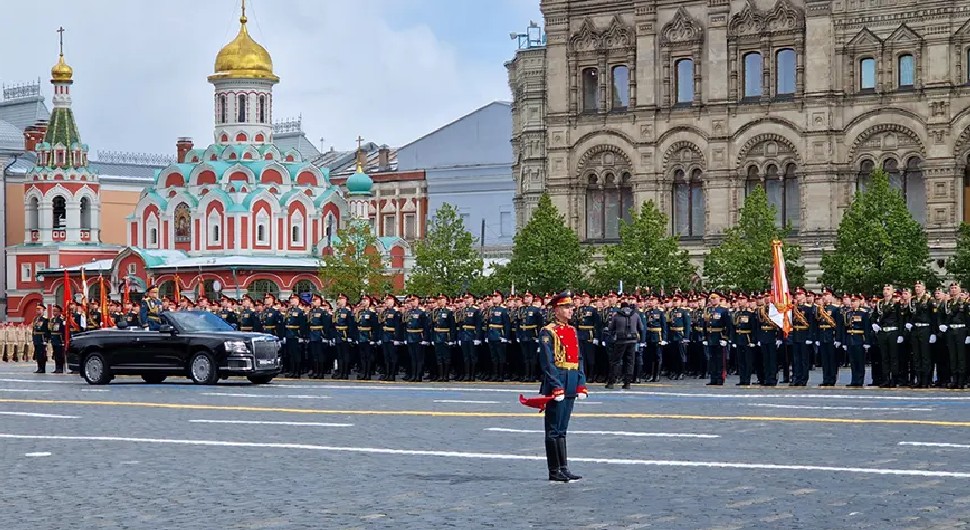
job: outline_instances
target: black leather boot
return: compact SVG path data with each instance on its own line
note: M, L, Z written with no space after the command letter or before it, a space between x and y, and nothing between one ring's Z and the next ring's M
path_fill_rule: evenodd
M568 478L570 480L578 480L582 478L581 476L570 473L567 462L566 439L564 438L557 438L556 441L558 452L561 474Z
M439 369L439 382L451 382L451 362L447 361L443 363Z
M547 460L547 465L549 472L549 480L559 482L568 482L570 479L562 473L562 469L560 465L559 452L557 444L557 440L553 440L545 439L545 445Z

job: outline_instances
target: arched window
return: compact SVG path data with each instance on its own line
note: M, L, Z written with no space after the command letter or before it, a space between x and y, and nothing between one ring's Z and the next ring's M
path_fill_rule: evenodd
M256 243L260 245L270 245L270 235L269 224L270 220L265 210L260 210L256 216Z
M272 294L277 297L279 296L280 289L278 285L271 280L263 279L258 279L252 281L247 287L247 293L255 300L261 300L267 294Z
M260 95L258 102L258 119L259 123L266 123L266 95Z
M762 57L760 53L756 52L752 52L744 55L744 98L760 97L763 93L762 78L763 72Z
M777 51L776 56L776 95L793 95L796 91L796 68L797 62L795 50L788 48Z
M761 185L761 178L758 167L754 165L748 167L746 172L745 191L747 196L752 194L757 186Z
M227 98L225 94L220 94L218 100L219 123L227 123Z
M689 180L683 170L679 169L674 172L673 206L674 234L683 237L700 237L704 235L705 222L705 214L704 193L702 179L702 173L700 169L693 169Z
M87 303L95 302L100 303L101 291L101 286L99 281L96 278L92 279L88 279L87 296Z
M304 237L304 220L302 215L299 211L295 211L290 215L291 237L291 244L298 246L302 246Z
M624 65L612 67L612 110L625 110L629 105L630 87L629 72L629 68Z
M175 284L174 280L167 280L158 285L159 294L160 299L170 298L174 300L177 304L179 300L175 300ZM184 288L180 290L180 294L186 290Z
M875 166L873 161L868 159L861 162L859 174L857 180L857 191L864 192L868 187Z
M257 242L262 243L266 243L266 231L265 226L261 224L257 226Z
M220 299L222 290L226 289L225 288L225 283L220 281L220 289L218 292L215 288L215 283L216 279L205 279L202 284L204 296L211 301L217 301ZM198 289L196 286L196 290Z
M39 200L35 197L28 202L27 209L27 230L34 230L39 229Z
M90 229L92 224L91 219L91 206L90 201L87 197L83 197L80 201L80 229Z
M316 285L310 280L304 279L297 282L293 289L293 293L297 294L310 293L317 293L318 291Z
M599 108L599 85L598 72L596 68L587 68L582 71L582 82L583 112L596 112Z
M775 220L777 226L783 225L784 219L784 188L783 183L780 177L777 165L773 164L766 165L764 185L769 204L773 205L776 210Z
M889 182L890 186L895 188L905 195L903 176L899 169L898 162L895 158L890 157L883 161L882 168L889 176Z
M209 215L207 219L207 224L209 229L209 233L208 235L209 239L208 243L211 245L216 244L216 245L221 243L221 218L217 210L213 210Z
M795 164L787 164L783 178L784 188L784 205L783 209L784 215L783 224L791 226L793 230L798 230L800 226L800 192L798 178L796 174L796 168Z
M336 231L336 219L333 213L329 213L326 218L325 232L325 236L327 241L327 246L331 246L332 242L332 238Z
M602 181L594 175L589 177L587 192L587 239L600 240L614 240L619 238L619 232L620 220L630 221L633 204L631 173L625 172L618 176L612 172L608 172L603 175Z
M62 196L57 196L53 198L52 205L52 229L62 229L65 227L66 211L66 199Z
M867 91L875 90L876 82L876 62L874 58L863 58L860 62L860 90Z
M245 95L239 95L237 99L237 122L242 123L246 122L246 109L247 99Z
M907 160L903 178L903 191L906 201L908 210L918 222L925 225L926 219L926 199L925 184L919 157L913 156Z
M694 67L692 59L682 59L675 62L676 70L676 85L677 103L683 104L694 102Z
M149 248L158 248L158 217L153 213L149 215L149 216L146 222L147 236L147 242L146 246Z
M177 205L174 211L174 230L175 242L188 242L192 241L191 216L190 210L187 204L183 202Z
M913 88L915 76L914 65L914 59L912 55L908 54L905 54L898 57L898 87L902 89Z

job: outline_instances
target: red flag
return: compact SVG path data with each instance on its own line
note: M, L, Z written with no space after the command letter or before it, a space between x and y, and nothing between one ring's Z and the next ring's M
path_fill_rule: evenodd
M782 331L786 338L792 329L790 312L792 308L783 253L783 243L777 240L772 242L772 249L773 269L771 287L771 304L769 308L769 315L771 319Z
M72 298L71 291L71 282L66 269L64 271L64 287L63 291L64 295L62 303L63 310L66 316L66 323L64 327L64 348L66 352L70 342L70 331L73 324L73 314L70 310L70 303Z
M126 275L124 282L123 302L126 306L130 301L130 286L129 279Z
M109 309L107 292L103 276L99 276L100 298L100 305L102 318L101 323L101 328L115 327L115 323L111 317Z
M522 405L532 408L536 408L541 412L543 412L550 401L555 398L552 396L540 396L525 398L524 395L520 394L519 400Z
M181 299L181 282L180 278L176 273L174 280L174 284L175 304L179 304Z

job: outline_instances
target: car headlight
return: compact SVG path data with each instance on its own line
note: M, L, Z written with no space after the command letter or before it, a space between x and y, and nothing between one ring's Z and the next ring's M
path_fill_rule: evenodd
M224 346L228 354L229 353L240 353L244 354L249 352L245 342L237 340L231 341L225 341Z

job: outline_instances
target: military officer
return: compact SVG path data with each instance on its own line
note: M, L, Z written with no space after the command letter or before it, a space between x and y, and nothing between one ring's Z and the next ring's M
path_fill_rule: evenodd
M232 299L224 295L221 300L221 307L217 314L221 318L234 329L239 330L239 322L237 314L232 307Z
M337 307L334 316L334 322L337 357L337 370L331 379L348 379L351 368L351 345L356 343L357 332L354 312L348 306L348 296L342 293L337 295Z
M883 298L875 305L871 326L876 335L881 358L881 379L878 381L880 388L894 388L898 384L906 384L900 372L899 353L899 346L904 339L901 333L902 319L899 302L894 297L894 288L892 284L886 284L883 288Z
M706 341L705 320L706 300L704 297L698 297L692 301L690 347L689 352L693 351L692 356L691 370L698 379L702 379L708 377L708 351L704 344Z
M723 385L726 378L726 368L728 343L731 333L731 317L727 308L722 305L722 299L719 293L710 293L709 302L704 312L705 334L705 339L702 343L706 346L710 376L710 381L706 385Z
M428 345L428 314L421 308L419 298L413 295L409 297L409 308L404 318L405 322L406 342L410 360L410 371L404 380L411 382L422 382L424 374L424 354L423 347Z
M518 312L519 327L516 336L520 345L524 370L523 376L519 381L524 382L532 382L537 380L538 374L538 349L537 340L539 331L545 324L545 318L540 307L536 305L534 295L528 291L523 295L522 304Z
M307 315L307 319L308 333L307 337L310 361L310 368L309 379L320 379L323 377L324 347L324 342L326 340L326 314L322 305L323 301L322 297L318 294L311 295L311 307Z
M800 287L796 289L795 304L792 310L792 331L790 335L792 341L793 359L791 386L806 386L808 381L810 364L815 341L815 307L806 302L806 291Z
M959 284L951 283L949 287L949 299L944 302L940 312L941 321L938 330L945 335L948 351L951 380L947 386L951 389L965 389L967 384L967 365L966 354L968 310L967 293L961 290Z
M91 302L88 306L85 331L91 331L101 329L103 317L100 310L99 304L95 302Z
M679 380L683 380L687 367L687 347L691 330L691 317L690 312L687 308L683 307L683 297L679 294L675 294L672 298L672 308L669 313L668 326L668 341L672 344L679 363L673 373L673 378Z
M284 344L284 364L287 368L287 372L284 377L300 378L302 373L302 357L301 344L308 334L306 313L300 308L300 298L296 293L289 297L289 305L284 316L283 324L285 329Z
M398 371L398 348L404 341L403 315L399 308L399 300L389 293L384 299L384 310L381 314L382 328L381 340L384 358L385 370L382 380L395 382Z
M511 320L507 309L502 305L504 297L500 291L494 291L492 298L493 304L489 311L487 319L488 325L488 331L487 335L491 359L492 372L489 381L505 381L506 349L511 332Z
M474 381L477 361L476 349L482 342L482 313L475 304L474 295L467 293L463 297L463 307L461 311L461 319L458 339L462 351L463 371L462 380L469 382Z
M542 373L541 394L552 397L545 408L544 425L546 455L550 481L569 482L583 477L571 473L568 468L566 441L567 430L575 399L585 399L588 395L576 328L569 324L575 307L570 292L563 292L549 300L557 321L544 327L539 335L540 353L540 368Z
M46 317L46 307L42 304L38 304L36 308L36 314L32 322L32 340L34 355L34 359L37 364L37 369L34 373L42 374L46 372L47 352L46 344L50 339L50 334L48 320Z
M937 310L936 303L926 291L925 284L921 281L916 281L913 298L909 302L910 321L904 324L910 333L910 342L915 363L915 372L918 383L918 388L928 388L932 385L933 367L930 345L935 344L937 340L935 323Z
M65 321L62 315L62 308L59 304L52 307L52 315L48 323L49 334L48 335L52 349L52 356L55 363L55 369L52 373L59 374L63 374L66 362L64 347L64 343Z
M732 345L737 351L737 362L739 377L738 386L750 386L754 360L753 349L755 345L756 317L753 311L749 310L747 296L740 294L737 299L739 304L738 310L733 315L733 335Z
M756 344L761 347L764 378L762 380L763 386L776 386L778 382L778 348L781 344L778 327L770 317L768 295L763 295L756 310Z
M129 328L138 327L143 327L147 324L141 321L140 320L140 307L136 307L134 303L130 300L123 304L123 312L127 314L126 321Z
M439 294L436 299L436 305L432 311L431 317L432 327L432 341L434 348L436 361L437 375L432 381L439 382L445 382L450 381L451 367L451 349L456 339L456 324L454 312L448 305L448 297L443 294Z
M276 296L270 293L266 293L263 300L264 306L262 313L260 311L260 325L264 333L272 334L281 340L285 337L283 325L283 315L276 307Z
M360 359L359 370L357 374L357 380L370 380L373 374L377 345L380 340L380 333L378 317L372 307L373 300L365 294L360 300L359 309L355 317L358 331L358 351Z
M158 331L161 321L162 304L159 298L157 286L153 285L148 290L144 299L142 300L139 321L148 327L149 331Z
M584 291L580 297L580 305L574 314L575 326L578 332L578 338L582 355L585 364L583 372L592 376L595 372L595 352L599 345L603 326L600 320L600 314L596 307L591 303L591 297L589 293Z
M834 386L838 378L839 363L836 354L836 350L841 347L841 341L844 334L843 330L844 320L841 316L839 307L835 306L833 302L833 292L831 288L826 287L818 304L814 309L816 326L816 345L820 351L821 363L823 371L823 379L820 386Z
M865 370L865 351L870 348L872 328L868 312L861 309L862 296L854 295L851 299L850 308L843 308L841 313L842 327L842 337L841 341L843 348L848 352L851 374L851 380L847 387L861 388L864 384Z
M259 315L254 308L253 299L247 294L242 297L242 308L238 315L237 322L239 331L246 332L262 332L262 327Z
M654 294L647 298L647 306L644 314L646 334L642 342L645 346L645 361L649 365L650 375L649 382L658 382L663 358L663 347L667 345L667 339L668 333L666 315L662 308L658 306L658 299ZM635 378L639 377L639 370L635 369L634 374Z

